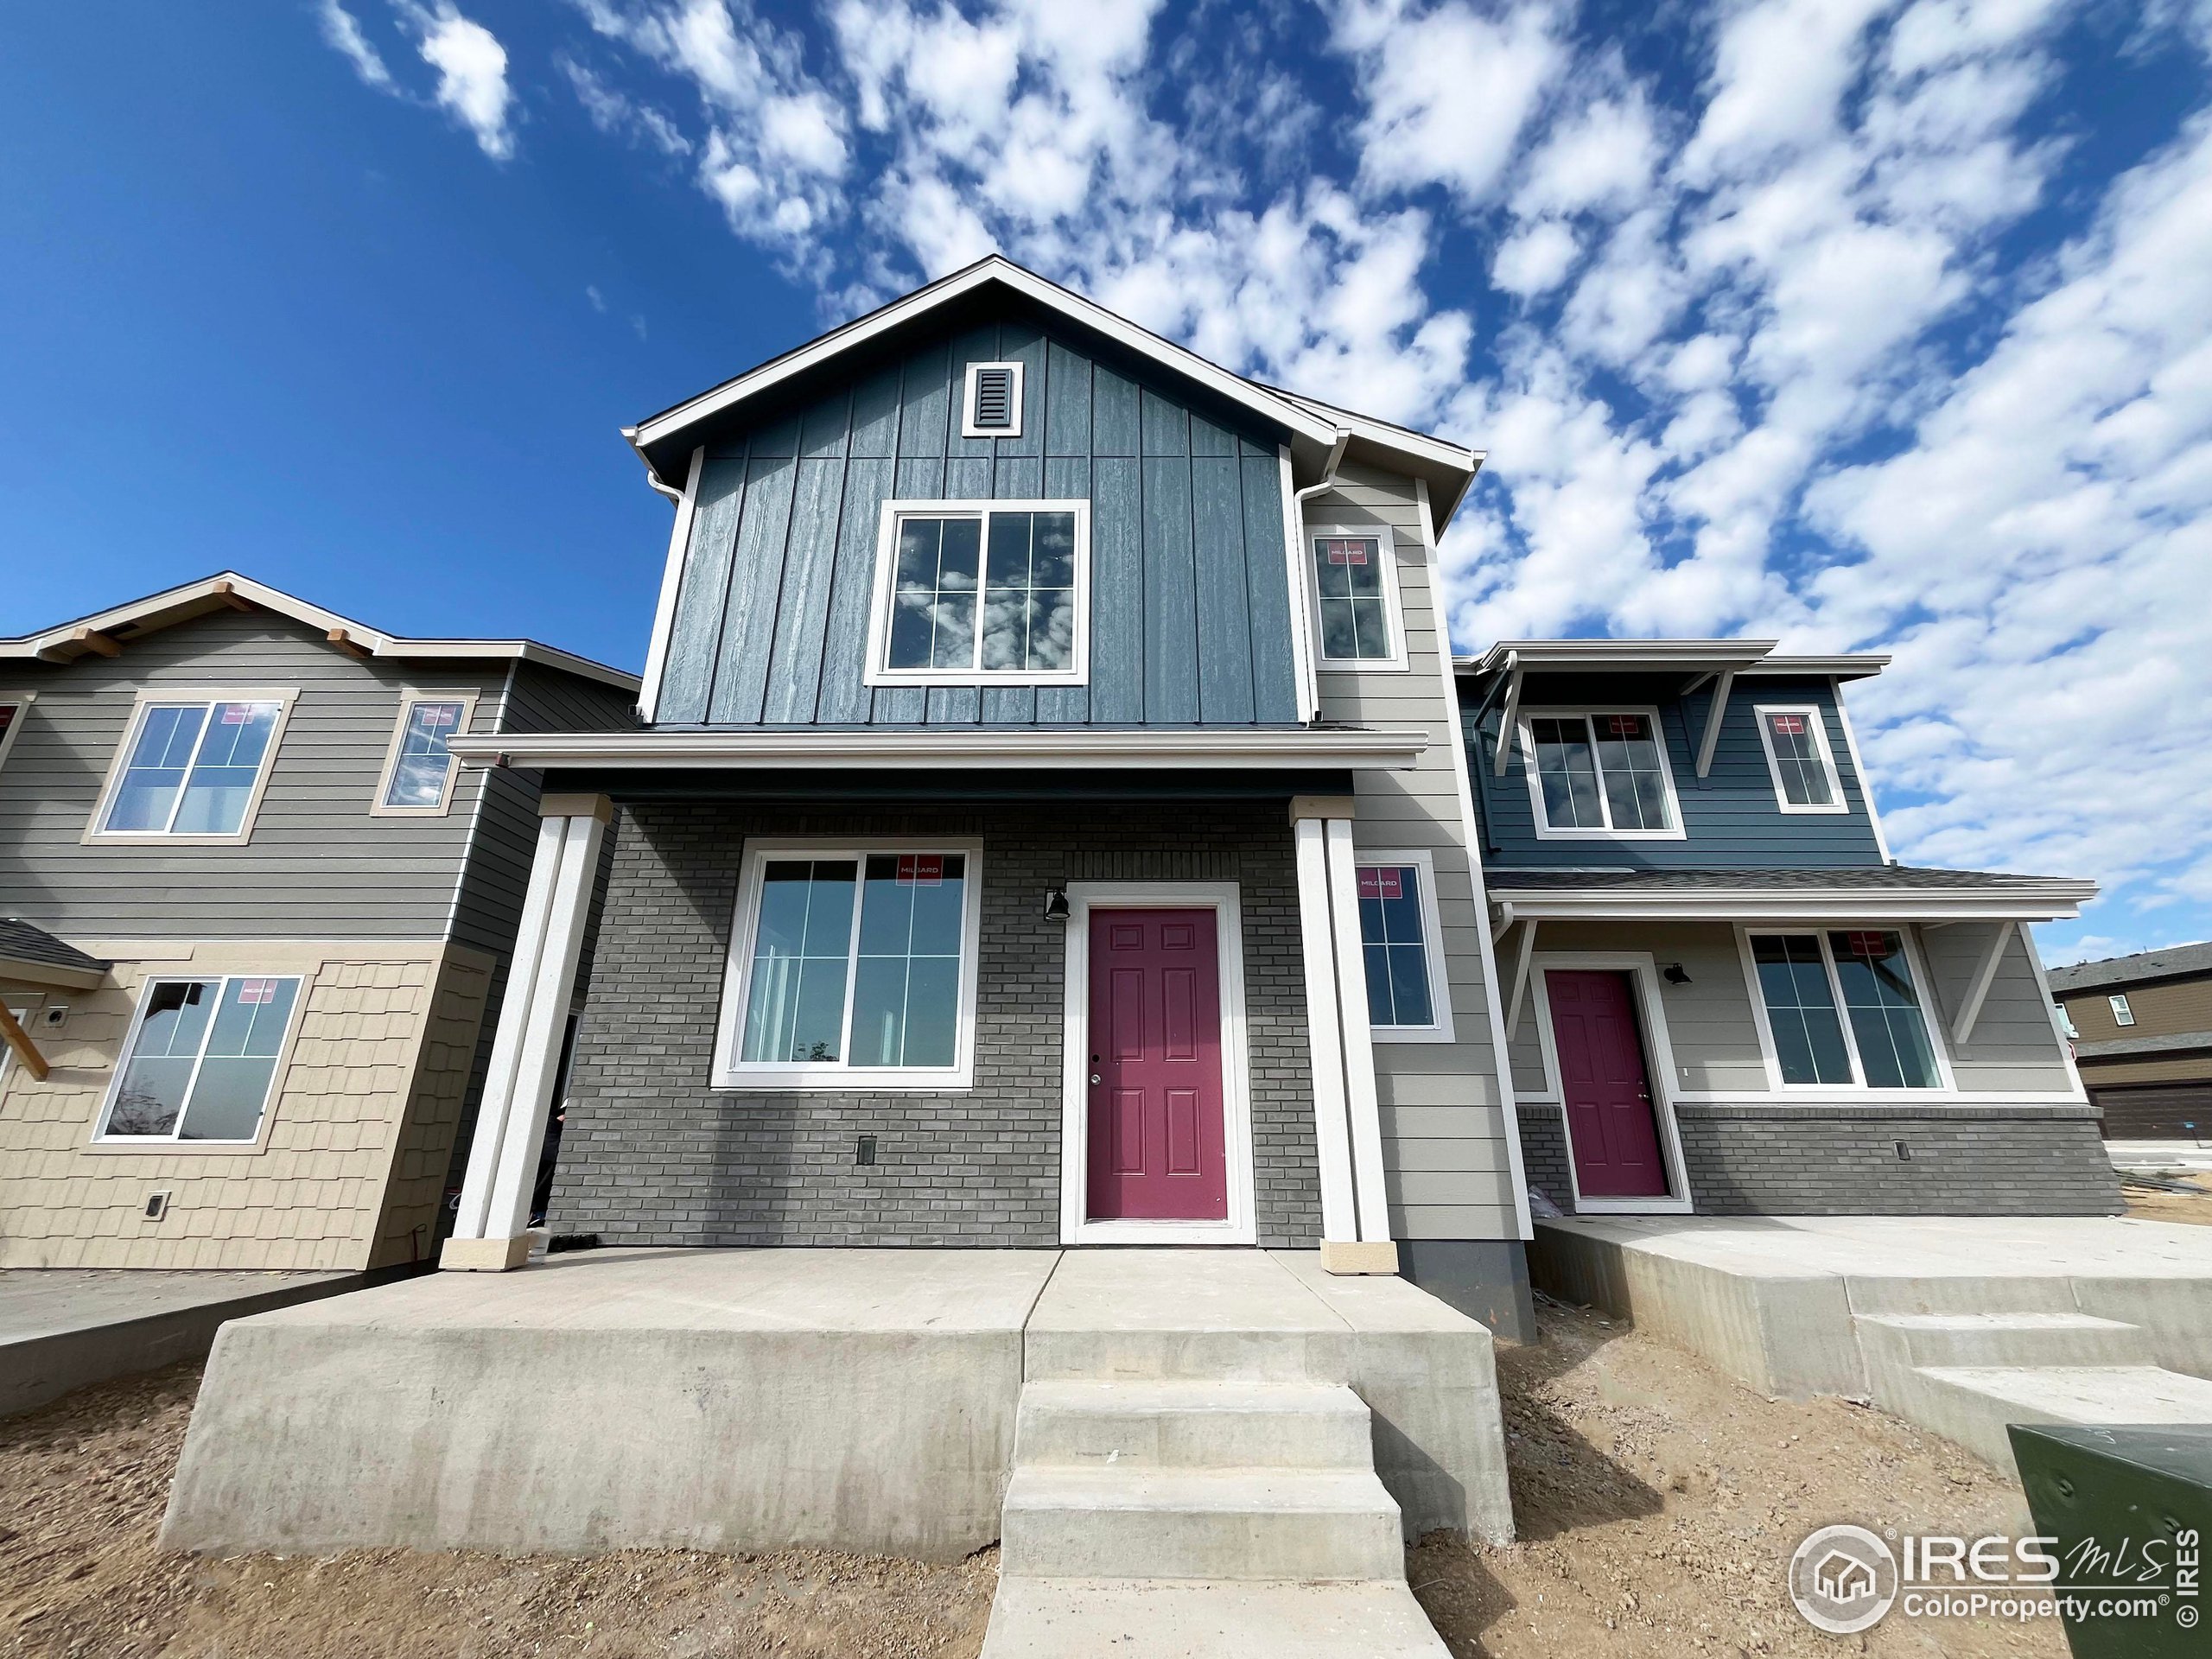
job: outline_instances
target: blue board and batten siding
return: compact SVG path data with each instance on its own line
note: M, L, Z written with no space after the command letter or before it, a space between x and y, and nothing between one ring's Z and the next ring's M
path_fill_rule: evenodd
M1538 839L1522 747L1516 741L1502 776L1491 772L1500 714L1493 706L1475 730L1472 706L1462 708L1489 864L1500 867L1710 868L1864 867L1884 862L1829 683L1760 676L1738 679L1729 700L1707 778L1698 778L1695 761L1713 694L1708 690L1676 696L1680 683L1627 677L1530 676L1522 693L1522 715L1549 707L1656 707L1686 833L1681 840ZM1839 813L1783 813L1757 725L1757 705L1811 706L1819 711L1848 810ZM1462 681L1463 703L1471 690Z
M1287 725L1297 718L1278 435L1166 391L1098 349L1026 322L1000 322L938 336L757 425L709 435L655 719L660 726L1081 725ZM1092 504L1089 683L1072 687L869 687L864 676L882 505L888 499L1086 499ZM968 363L1007 360L1025 365L1021 435L1001 439L963 439L958 414Z

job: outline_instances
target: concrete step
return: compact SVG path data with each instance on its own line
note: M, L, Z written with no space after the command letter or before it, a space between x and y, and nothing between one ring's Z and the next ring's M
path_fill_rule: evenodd
M1117 1382L1031 1382L1020 1395L1014 1457L1017 1466L1052 1465L1158 1468L1232 1467L1372 1469L1372 1428L1368 1408L1351 1389L1343 1385L1135 1380Z
M1371 1470L1220 1468L1196 1470L1017 1465L1008 1484L1001 1526L1001 1571L1011 1577L1403 1581L1400 1509Z
M1344 1330L1211 1329L1194 1324L1188 1328L1032 1329L1024 1335L1024 1376L1029 1381L1166 1380L1343 1382L1350 1377L1351 1344Z
M1854 1319L1870 1368L1887 1363L1908 1366L2139 1366L2156 1364L2156 1354L2148 1332L2128 1323L2075 1313L1983 1313L1858 1315Z
M1847 1274L1845 1288L1853 1314L1922 1314L2013 1313L2075 1313L2080 1311L2071 1282L2063 1275L2005 1274L1932 1274L1926 1276L1885 1276Z
M1404 1583L1292 1584L1001 1577L982 1649L982 1659L1449 1659L1448 1651Z
M1911 1395L1891 1408L1925 1427L1962 1444L2001 1468L2013 1466L2005 1424L2142 1424L2212 1422L2212 1381L2150 1366L1932 1366L1917 1368L1909 1381Z

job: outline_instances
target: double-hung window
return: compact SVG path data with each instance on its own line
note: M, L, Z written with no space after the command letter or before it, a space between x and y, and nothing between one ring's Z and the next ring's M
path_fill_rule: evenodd
M1357 868L1357 899L1370 1028L1377 1040L1451 1041L1452 1023L1445 973L1431 858L1426 852L1377 853L1362 851Z
M1325 669L1396 670L1407 666L1392 534L1383 526L1319 526L1311 530L1306 543L1307 565L1316 623L1318 666Z
M2126 994L2116 994L2107 996L2107 1002L2116 1025L2122 1027L2133 1027L2137 1021Z
M1045 685L1083 683L1086 675L1090 571L1089 506L1082 501L938 502L890 503L885 507L867 678L872 683Z
M244 841L249 834L289 706L290 693L268 690L194 699L149 695L139 702L95 816L91 839Z
M1522 715L1522 741L1537 833L1542 838L1681 838L1682 832L1674 784L1655 709L1532 710Z
M1785 707L1761 705L1755 711L1779 807L1783 813L1838 813L1847 810L1821 709L1813 704Z
M443 816L449 809L458 768L446 740L467 728L474 701L469 694L414 694L403 702L399 721L387 756L372 812L378 815Z
M1944 1083L1924 1004L1904 934L1894 929L1841 929L1751 934L1749 943L1773 1065L1784 1088L1811 1087L1910 1090L1942 1088Z
M147 982L97 1135L103 1141L251 1143L257 1138L302 984L296 976L157 977Z
M849 848L787 843L748 849L727 982L715 1078L717 1087L965 1088L971 1077L980 899L980 850L973 845L906 845Z

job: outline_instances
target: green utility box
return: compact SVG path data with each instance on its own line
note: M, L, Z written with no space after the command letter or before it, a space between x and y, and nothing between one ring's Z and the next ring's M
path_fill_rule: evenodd
M2060 1560L2056 1591L2064 1599L2063 1618L2074 1659L2202 1659L2212 1653L2212 1600L2205 1583L2205 1543L2212 1533L2212 1426L2011 1426L2007 1428L2037 1531L2058 1541L2044 1548ZM2122 1601L2134 1605L2124 1617L2098 1606Z

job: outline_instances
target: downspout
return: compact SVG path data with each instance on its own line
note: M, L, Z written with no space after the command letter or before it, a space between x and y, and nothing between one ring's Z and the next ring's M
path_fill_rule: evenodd
M1318 656L1310 627L1313 607L1306 592L1309 584L1305 507L1308 499L1335 487L1351 433L1340 428L1323 467L1323 476L1313 485L1292 493L1289 509L1295 533L1294 562L1299 577L1294 616L1306 620L1300 628L1306 644L1306 660L1307 717L1310 723L1319 719Z

